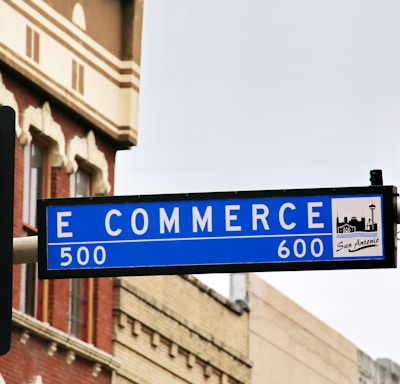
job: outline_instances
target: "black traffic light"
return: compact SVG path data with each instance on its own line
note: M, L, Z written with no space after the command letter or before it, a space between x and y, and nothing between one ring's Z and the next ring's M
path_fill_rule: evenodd
M383 185L383 181L382 170L378 169L374 169L376 170L370 170L370 180L371 186L381 186Z
M15 128L15 112L11 107L1 106L0 109L0 178L2 181L0 191L0 355L7 353L10 348L11 342L12 318L12 275L13 253L13 219L14 197L14 184Z

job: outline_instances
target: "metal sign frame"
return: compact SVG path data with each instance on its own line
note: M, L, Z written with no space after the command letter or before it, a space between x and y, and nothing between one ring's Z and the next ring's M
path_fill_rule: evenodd
M392 186L370 186L364 187L285 190L228 192L131 196L118 196L60 199L43 199L38 201L38 244L39 278L95 277L106 276L181 274L311 270L386 268L396 268L396 241L397 189ZM238 247L220 233L217 252L213 255L213 247L202 246L212 238L203 237L204 242L195 242L195 237L182 239L182 233L167 239L155 238L146 241L150 251L153 243L157 243L157 252L138 252L141 258L150 258L144 264L104 267L92 264L87 267L72 267L71 251L74 245L61 250L64 265L71 263L67 268L54 267L56 262L48 257L49 248L58 250L61 243L68 245L68 237L72 237L70 224L72 213L81 212L80 225L84 232L91 225L84 220L94 220L92 225L97 226L96 211L100 209L108 212L105 223L109 234L118 238L122 230L119 226L125 209L143 214L153 206L187 206L193 210L193 203L204 208L197 210L197 226L202 225L202 231L206 230L206 216L205 205L218 207L225 205L230 234L238 228L238 204L250 205L253 201L253 215L256 211L257 225L263 230L269 229L266 220L268 205L272 206L269 218L273 213L273 206L279 203L279 219L282 233L268 236L247 236L246 245L263 237L278 238L280 260L276 260L277 245L276 240L272 249L263 249L264 254L271 254L275 260L252 259L252 250L245 245ZM371 220L364 217L351 217L352 212L340 213L341 207L351 206L359 201L363 203L366 210L370 209L375 230L379 222L379 237L365 232L359 235L357 249L372 248L377 242L383 254L360 257L340 256L350 245L340 239L353 234L344 234L361 221L364 226L363 231L372 231ZM329 217L332 237L336 236L334 246L337 259L331 259L323 253L323 242L318 237L330 235L322 232L322 216L330 213L319 211L326 200L331 213ZM308 216L308 228L316 228L304 234L291 235L298 219L292 215L305 211ZM173 232L173 212L158 208L164 212L163 230ZM103 244L101 240L78 235L70 244ZM105 258L105 249L114 241L104 241L105 246L100 246L95 250L97 259ZM61 237L60 243L54 243L55 225ZM144 225L143 221L137 225L137 239L143 234L141 230ZM310 240L314 258L309 258L304 247L310 247ZM163 253L163 262L151 258L157 253ZM179 262L173 261L175 251L182 255ZM298 257L294 260L287 257L290 252ZM240 248L248 255L236 255ZM288 236L297 236L294 245ZM53 234L51 245L49 245L49 232ZM307 208L296 208L296 203ZM89 257L86 251L80 257ZM226 210L227 204L232 211ZM229 246L227 252L223 246ZM225 257L219 256L225 252Z

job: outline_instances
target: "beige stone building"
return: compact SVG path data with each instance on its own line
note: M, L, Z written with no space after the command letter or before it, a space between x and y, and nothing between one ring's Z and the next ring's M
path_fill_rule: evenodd
M232 275L231 299L225 298L192 276L154 276L117 278L114 282L114 321L113 354L120 367L114 374L113 382L120 384L148 384L158 382L165 384L179 383L250 384L399 384L400 367L390 359L373 359L358 349L357 346L256 275L241 273Z
M285 384L297 383L318 384L353 384L358 383L358 364L357 347L348 340L260 278L254 274L247 274L247 280L250 311L249 330L249 356L253 363L252 376L252 384L280 383Z
M249 325L249 314L247 306L232 302L215 292L192 276L144 276L142 277L127 277L116 279L114 283L114 333L113 354L121 363L121 367L115 374L113 383L122 384L134 383L147 384L157 383L170 384L184 383L231 384L251 383L251 363L248 357L249 353L248 335Z

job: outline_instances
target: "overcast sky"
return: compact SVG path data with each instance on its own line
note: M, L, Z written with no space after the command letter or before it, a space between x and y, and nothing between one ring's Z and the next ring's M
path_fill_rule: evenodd
M385 185L400 185L400 3L396 0L279 0L201 0L145 0L140 109L139 139L137 148L119 153L117 159L116 194L125 195L191 192L201 192L359 186L369 185L369 169L382 168ZM387 357L400 364L400 272L396 270L387 270L272 273L262 274L266 280L341 333L372 357ZM204 280L227 295L229 290L228 277L218 275Z

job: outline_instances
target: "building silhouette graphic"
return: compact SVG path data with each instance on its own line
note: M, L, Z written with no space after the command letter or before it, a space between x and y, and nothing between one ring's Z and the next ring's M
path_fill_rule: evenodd
M346 234L344 233L367 232L376 232L378 229L378 225L375 221L374 216L374 211L376 207L372 202L369 206L370 211L370 217L367 221L363 215L360 219L354 216L349 219L345 215L343 222L339 221L339 217L337 215L336 226L337 233Z

